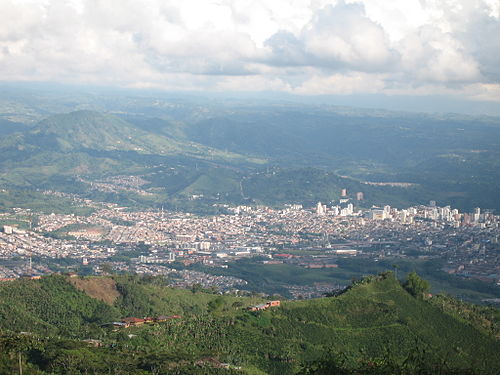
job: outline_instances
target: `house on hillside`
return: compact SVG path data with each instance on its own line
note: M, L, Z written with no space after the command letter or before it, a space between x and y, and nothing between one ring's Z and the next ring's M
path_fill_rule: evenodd
M261 311L271 307L278 307L282 304L281 303L279 300L275 300L273 301L269 301L263 304L254 305L246 308L248 309L246 310L253 311Z
M252 311L262 311L268 308L267 304L259 304L257 305L251 306L247 308L247 310Z
M141 318L131 317L126 317L128 318L123 318L121 322L125 324L125 327L133 326L137 326L141 325L145 323L145 320Z

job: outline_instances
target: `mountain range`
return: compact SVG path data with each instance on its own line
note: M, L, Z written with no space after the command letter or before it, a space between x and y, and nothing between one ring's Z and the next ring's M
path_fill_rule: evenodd
M397 206L427 203L430 199L468 211L476 206L498 209L500 133L500 121L494 118L419 115L378 111L351 110L344 108L287 105L227 104L198 101L193 103L149 103L143 98L142 106L111 112L83 110L51 115L37 122L15 122L16 116L2 120L0 136L0 183L7 189L50 189L90 194L86 188L76 182L81 175L88 180L97 180L118 175L140 175L151 183L144 188L153 189L156 198L147 201L135 195L132 200L147 205L183 203L193 195L202 195L208 207L217 201L231 204L250 203L278 204L287 203L313 204L319 200L327 202L337 199L341 188L365 192L366 205L391 204ZM115 196L116 201L129 205L131 197ZM405 185L376 185L370 183L405 183Z

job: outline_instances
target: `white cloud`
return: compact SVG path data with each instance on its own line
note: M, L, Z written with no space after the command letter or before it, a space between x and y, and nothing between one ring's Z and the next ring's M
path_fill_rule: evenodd
M279 90L306 93L333 93L372 92L425 93L450 92L468 97L499 100L500 68L500 7L497 0L328 0L30 0L3 0L0 4L0 80L46 80L66 82L87 82L136 87L152 86L172 89L229 90Z
M444 83L467 82L472 82L481 78L477 62L465 50L459 41L453 38L451 34L444 32L438 28L426 25L421 27L413 33L408 35L398 43L398 50L401 54L401 68L406 74L409 79L416 83L421 82L440 82Z
M396 51L391 50L387 36L383 28L365 15L364 7L360 4L347 4L341 1L335 6L328 5L316 11L311 19L296 36L289 33L277 33L277 37L271 37L268 43L274 54L273 58L285 65L300 65L317 66L336 70L341 69L364 71L376 71L388 69L397 55ZM295 55L297 61L292 60Z

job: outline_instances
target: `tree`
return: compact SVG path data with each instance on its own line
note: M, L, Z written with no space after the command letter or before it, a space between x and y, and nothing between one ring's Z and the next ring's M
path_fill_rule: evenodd
M23 353L24 353L32 349L36 349L42 346L41 345L38 338L29 334L19 335L11 333L5 333L0 335L0 352L8 354L14 361L18 363L18 373L22 375L23 373ZM17 360L13 359L17 356Z
M202 292L204 290L202 285L199 283L193 283L191 287L191 290L193 294L196 294L198 292Z
M102 263L100 267L103 273L103 274L110 275L113 273L113 269L111 264L106 262L107 263Z
M216 298L208 303L208 308L210 312L214 312L219 310L225 305L225 301L223 297L220 296Z
M408 274L407 279L403 285L403 286L409 293L415 297L423 297L429 291L430 287L430 283L422 278L414 271L413 271Z

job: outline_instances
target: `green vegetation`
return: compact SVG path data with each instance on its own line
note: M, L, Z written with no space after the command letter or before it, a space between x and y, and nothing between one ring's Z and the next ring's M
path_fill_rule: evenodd
M192 269L214 274L232 276L244 279L248 282L244 289L256 292L263 292L269 294L276 294L291 297L286 286L291 284L300 285L310 285L316 282L323 282L336 283L345 285L349 283L354 276L360 276L358 273L354 274L350 272L346 273L341 270L333 269L307 269L293 265L283 264L262 264L262 261L257 259L244 259L228 264L228 268L224 269L194 265Z
M253 312L242 308L261 302L260 298L225 296L194 290L182 290L165 287L162 279L152 277L120 276L113 279L105 278L83 279L75 283L94 296L112 290L119 293L105 303L77 289L64 276L52 276L36 280L23 280L0 284L0 373L16 373L21 364L25 374L237 374L387 374L494 374L499 365L497 354L500 347L494 336L498 329L498 310L462 304L448 297L415 298L403 289L390 271L359 280L340 296L303 301L282 301L281 306ZM183 317L165 322L115 330L103 324L127 316L155 316L177 314ZM98 339L98 347L81 340L89 338Z
M358 203L365 207L388 204L397 207L407 207L413 204L420 204L427 203L432 196L429 192L418 186L404 188L398 187L368 185L354 179L342 177L335 173L316 168L287 169L273 168L269 172L265 171L255 173L248 176L242 181L244 195L250 197L260 203L271 205L275 205L287 203L296 203L305 204L311 206L320 201L324 202L337 201L340 197L341 188L346 188L352 197L358 191L364 192L365 200Z
M498 208L498 194L499 174L493 172L499 168L500 127L497 119L468 118L390 113L363 112L354 110L348 114L336 108L321 108L292 106L283 108L269 107L260 107L256 110L244 108L202 120L187 128L186 132L195 140L209 146L252 155L263 156L275 163L287 168L310 167L333 171L338 175L347 175L359 180L412 182L421 185L416 189L410 189L408 193L403 189L395 190L398 197L416 202L428 199L429 195L444 205L450 204L461 209L470 209L476 206ZM291 180L291 184L301 186L300 178ZM290 189L284 180L282 194ZM310 181L309 189L315 189L314 182Z
M422 298L429 292L430 286L429 282L421 278L416 272L413 271L408 274L407 279L403 285L403 286L409 293L415 297Z
M77 176L83 176L92 181L100 178L121 174L139 174L150 173L153 166L179 164L185 167L197 162L203 167L208 161L212 164L221 163L227 167L239 164L251 165L262 161L247 158L237 154L218 150L193 142L156 134L142 130L116 116L90 111L79 111L52 116L29 128L19 127L20 132L0 134L0 187L8 187L8 193L0 194L0 207L27 207L43 210L45 207L38 197L40 190L52 190L74 193L86 198L122 204L129 206L149 207L158 205L169 196L162 191L155 191L151 196L142 196L129 191L106 192L92 191L86 183L78 180ZM204 177L202 174L181 189L186 191L178 195L184 198L190 197L192 191L208 191L213 194L227 183L232 183L237 189L239 180L220 179L220 174L207 173ZM70 213L72 204L66 200L61 200L55 207ZM15 198L14 194L20 195L22 202Z
M439 308L444 312L451 315L457 319L472 325L478 329L486 332L496 337L500 337L500 309L490 306L485 306L477 305L458 300L446 294L438 294L429 299L430 303Z
M67 198L57 197L43 194L39 192L25 189L13 189L15 190L1 191L0 189L0 211L8 211L14 207L29 209L35 212L40 212L48 214L53 213L63 213L81 215L89 215L93 212L92 208L75 204L74 202Z
M193 265L193 269L213 274L239 277L248 281L247 290L272 294L279 294L290 298L286 285L310 285L316 282L322 282L343 285L347 285L354 279L360 279L367 275L382 272L388 269L393 269L395 263L398 268L398 276L415 271L431 284L430 293L442 293L446 291L450 294L462 299L476 303L483 303L482 299L500 298L500 292L495 285L476 280L469 280L445 273L441 270L444 260L428 260L389 258L375 262L371 259L358 257L337 258L338 268L320 269L308 269L294 265L286 264L263 264L261 259L256 258L250 259L243 259L229 264L227 269L208 267ZM286 250L289 254L294 252Z
M60 334L70 337L76 337L80 335L88 335L97 330L99 325L119 318L120 314L116 309L101 302L87 297L84 292L78 291L61 276L51 276L39 281L21 280L10 283L0 283L0 327L4 329L33 332L43 335L53 335Z
M7 120L4 133L0 133L0 187L31 190L50 189L76 193L92 199L108 201L131 206L166 206L179 209L212 213L214 203L262 203L272 205L294 202L306 204L337 199L340 187L352 192L364 191L366 205L385 204L400 207L436 200L441 204L469 210L476 206L498 209L498 175L492 172L499 168L499 122L495 119L416 115L384 112L352 111L336 108L320 108L304 106L248 106L237 107L194 102L159 107L144 97L139 106L123 99L114 99L121 117L106 114L106 104L92 101L88 106L103 112L79 111L50 116L30 127L15 125ZM122 174L143 176L152 183L146 187L154 195L145 197L129 192L104 192L90 191L87 185L76 180L75 176L82 176L91 181ZM30 114L23 104L23 116L39 118L59 108L62 112L68 112L67 104L57 103L44 113ZM398 187L367 185L365 181L414 183L409 187ZM0 202L7 208L12 202L0 196ZM191 195L204 195L193 203ZM25 202L35 199L27 194ZM91 100L83 95L79 100Z

